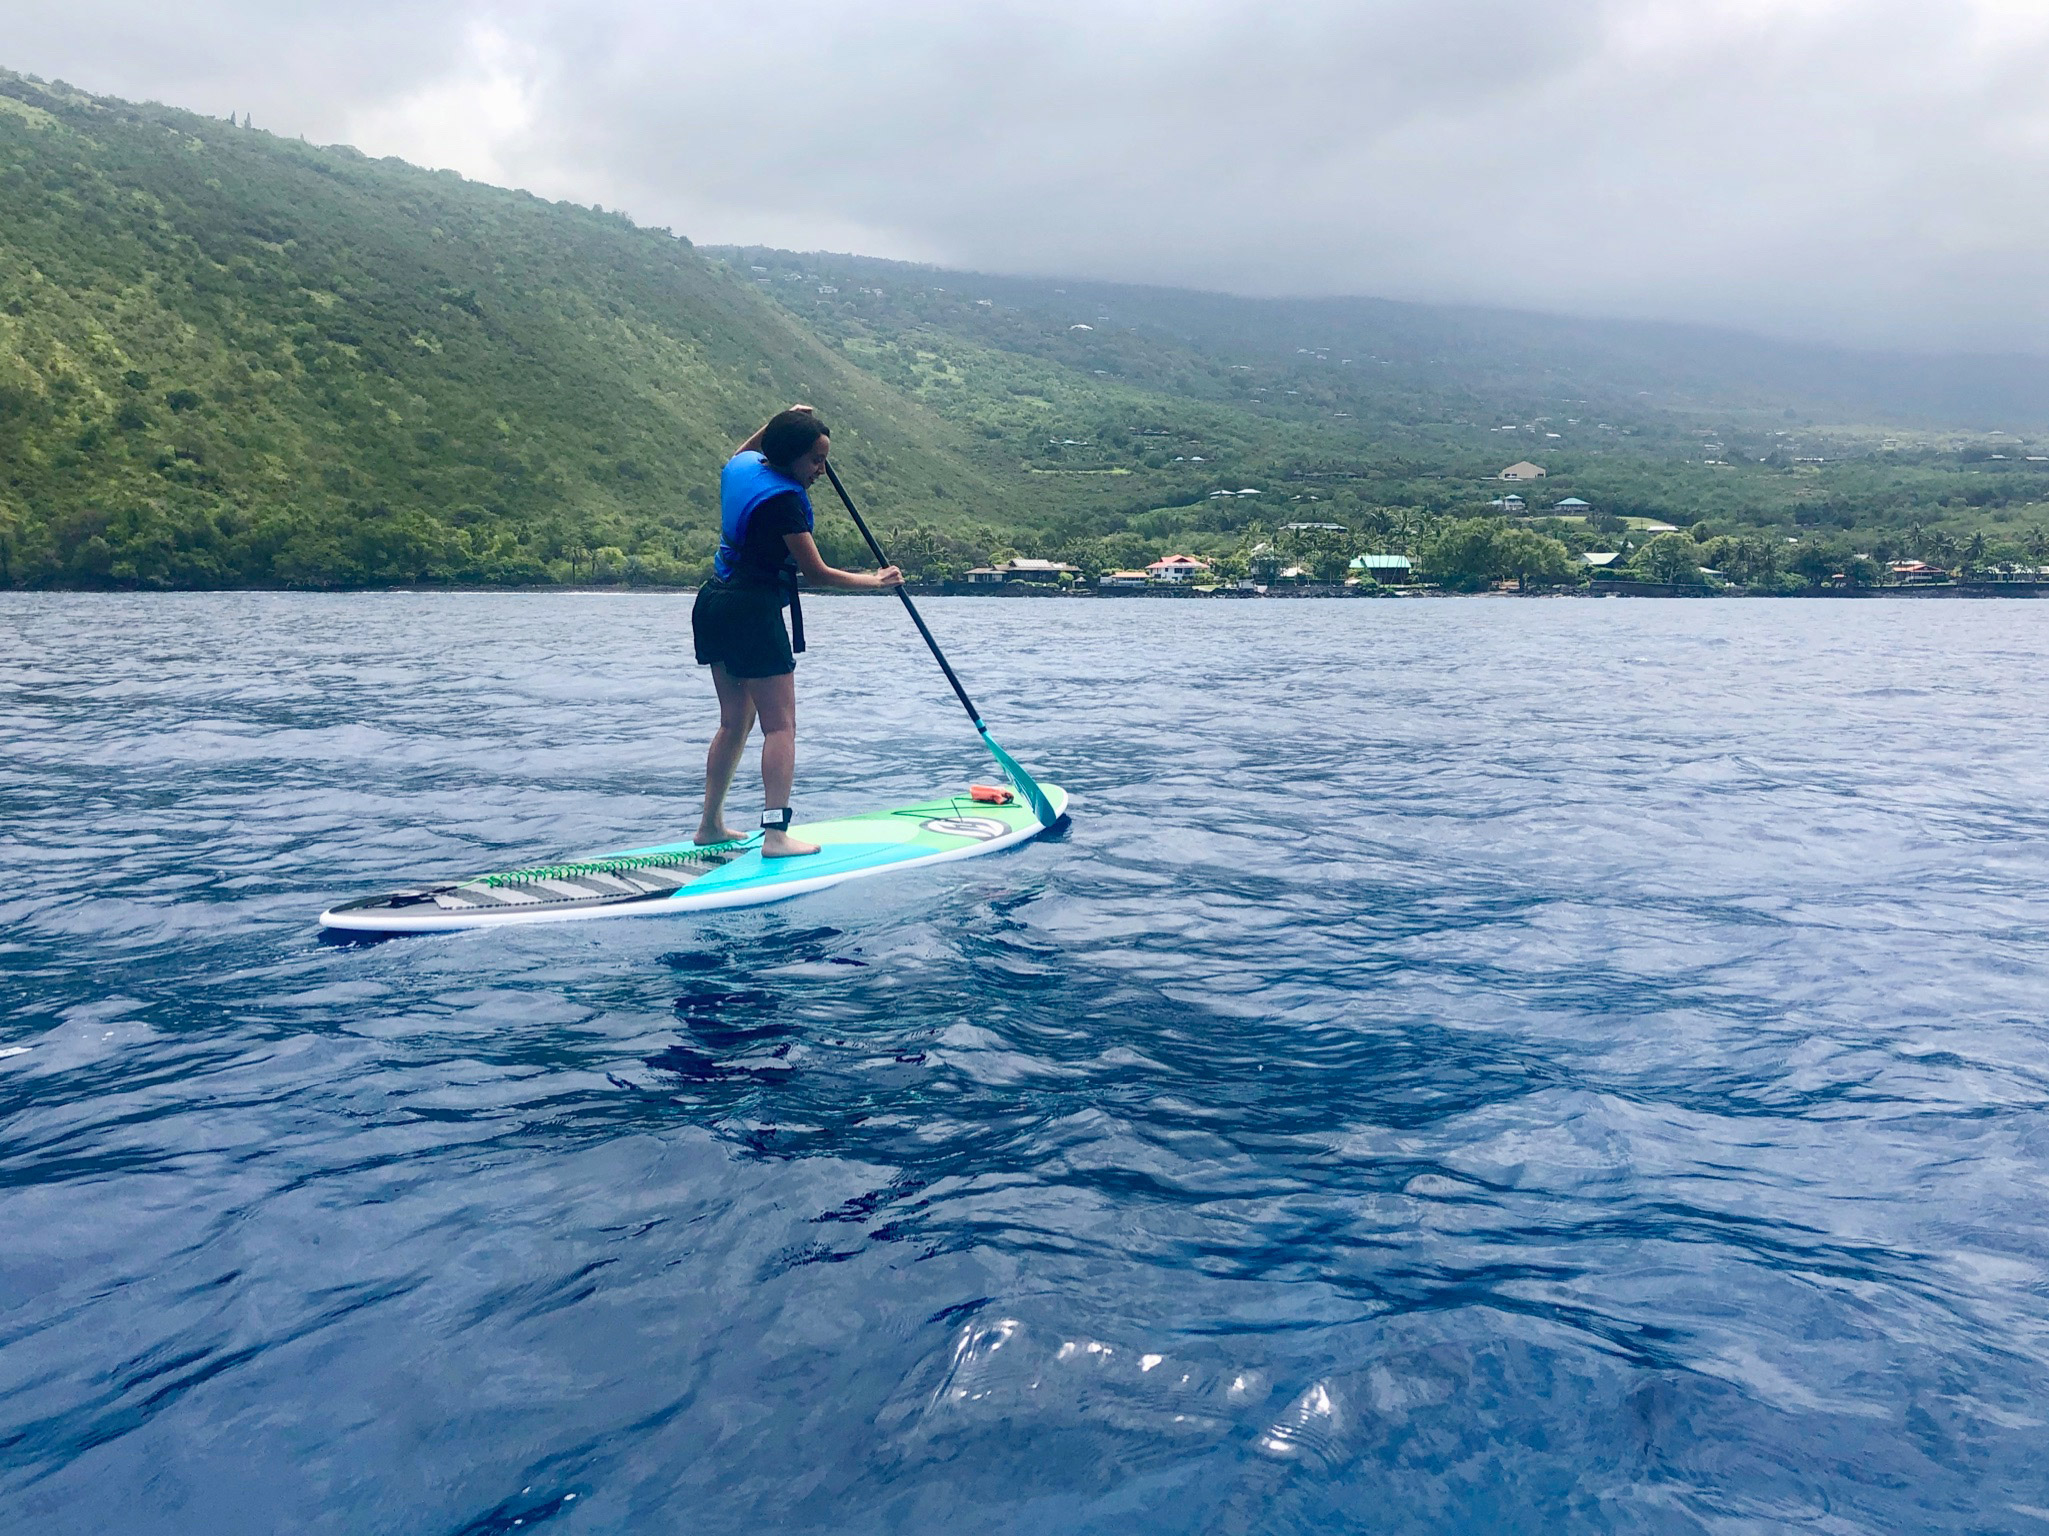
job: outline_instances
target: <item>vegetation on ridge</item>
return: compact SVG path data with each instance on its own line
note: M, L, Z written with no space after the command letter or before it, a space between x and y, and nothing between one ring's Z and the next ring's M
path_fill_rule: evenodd
M2013 432L1829 426L1811 414L1826 402L1784 392L1742 397L1741 376L1681 394L1665 374L1655 400L1632 387L1645 363L1583 343L1572 356L1613 366L1618 378L1569 380L1537 363L1523 316L1506 315L1505 364L1492 370L1470 331L1473 314L1345 301L1283 305L1208 295L962 273L866 258L745 248L710 248L865 367L964 430L993 475L1008 461L1056 488L1036 529L985 528L979 546L1061 558L1090 569L1176 548L1236 565L1290 521L1342 523L1351 553L1398 550L1415 556L1447 521L1508 513L1506 494L1570 550L1636 548L1622 520L1658 521L1735 536L1792 538L1838 563L1850 553L1927 556L1986 537L1985 564L2022 560L2049 519L2049 443ZM1375 339L1345 317L1357 306L1404 310L1401 333ZM1542 464L1544 479L1504 485L1499 469L1522 458ZM1915 392L1898 390L1897 414L1911 419ZM1263 336L1256 323L1279 315L1288 329ZM1593 504L1596 518L1556 503L1577 497ZM2007 396L2020 409L2033 397L2017 385Z
M1483 314L1349 301L1332 307L950 273L858 258L737 250L709 253L620 217L155 106L133 106L0 72L0 588L699 580L716 540L715 472L732 443L789 399L815 402L835 427L835 455L908 571L938 578L1013 552L1061 558L1092 574L1182 548L1238 570L1280 553L1327 573L1359 552L1403 550L1436 569L1455 544L1539 584L1581 549L1645 544L1621 519L1661 520L1734 541L1767 587L1797 568L1900 553L1998 563L2037 546L2049 460L2020 435L1825 425L1829 399L1790 393L1801 372L1658 363L1648 331L1573 339L1572 322L1507 317L1492 356ZM861 561L852 532L820 503L828 556ZM1522 457L1543 463L1548 479L1507 487L1495 474ZM1488 503L1521 490L1531 529ZM1552 515L1573 494L1595 503L1592 518ZM2010 400L2033 399L2018 363ZM1486 538L1450 531L1491 517Z
M608 573L660 580L694 577L715 541L714 475L731 444L791 397L814 400L839 429L835 449L862 481L914 516L942 522L978 490L944 426L825 349L809 331L670 235L620 218L155 107L131 107L0 75L0 583L170 586L578 580Z

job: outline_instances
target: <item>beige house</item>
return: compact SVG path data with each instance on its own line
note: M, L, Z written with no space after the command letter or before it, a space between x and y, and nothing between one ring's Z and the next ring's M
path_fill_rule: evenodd
M1892 563L1890 569L1891 578L1896 583L1908 585L1922 585L1947 582L1950 574L1946 569L1916 560L1906 560Z
M1500 472L1498 478L1504 481L1513 481L1532 480L1545 477L1547 472L1543 467L1528 461L1521 461L1506 468Z
M998 566L973 568L967 574L968 582L975 584L1000 584L1012 581L1056 583L1065 578L1079 575L1079 568L1065 563L1027 557L1015 557Z

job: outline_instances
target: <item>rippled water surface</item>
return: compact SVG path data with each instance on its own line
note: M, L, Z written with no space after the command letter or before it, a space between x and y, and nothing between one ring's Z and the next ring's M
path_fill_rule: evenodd
M0 597L0 1156L0 1526L44 1532L1262 1531L2049 1531L2047 928L2049 604L1471 601L1353 603L931 602L928 612L1006 746L1075 796L1066 839L754 910L344 946L318 941L322 905L408 879L651 841L691 827L711 692L688 658L687 599L582 595L62 597ZM817 600L802 674L801 816L910 802L984 772L970 733L893 603Z

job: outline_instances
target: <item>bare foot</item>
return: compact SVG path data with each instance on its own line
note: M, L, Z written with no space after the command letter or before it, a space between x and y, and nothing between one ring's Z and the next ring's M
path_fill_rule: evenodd
M693 842L698 846L708 846L722 843L744 841L747 834L724 828L711 828L701 825L694 837Z
M773 829L763 831L762 858L783 858L814 854L820 851L819 846L805 843L793 839L784 831Z

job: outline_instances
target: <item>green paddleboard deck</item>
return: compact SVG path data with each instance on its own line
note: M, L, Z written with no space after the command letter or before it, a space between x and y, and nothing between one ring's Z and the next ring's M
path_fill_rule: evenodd
M619 916L669 915L759 904L793 897L859 878L991 853L1028 840L1046 830L1026 804L991 805L963 795L916 806L791 827L792 837L821 846L818 854L781 859L763 859L757 834L739 842L702 847L682 841L424 885L340 904L320 914L320 924L331 930L365 933L418 933ZM1057 814L1064 815L1068 797L1057 785L1041 785Z

